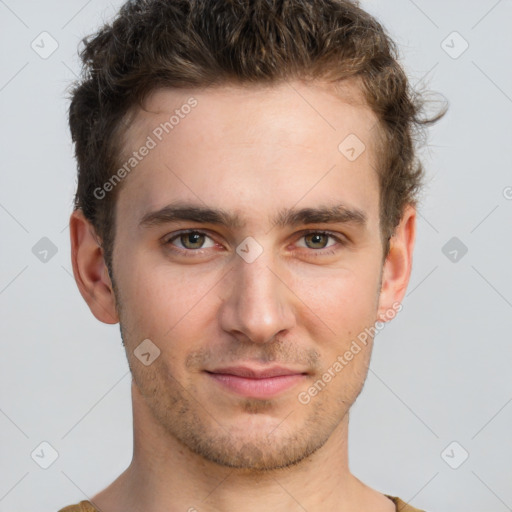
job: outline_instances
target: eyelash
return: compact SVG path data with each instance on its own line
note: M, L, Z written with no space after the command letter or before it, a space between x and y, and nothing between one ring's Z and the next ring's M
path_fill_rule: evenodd
M200 256L208 249L184 249L174 246L172 242L184 235L193 233L197 234L204 235L214 241L212 237L207 232L199 230L189 229L173 234L171 237L164 240L164 245L171 247L171 250L179 254L189 257ZM335 240L339 246L346 246L348 241L329 231L319 230L308 230L301 233L300 239L312 234L324 235ZM334 245L319 249L310 249L306 247L302 249L309 249L313 257L332 255L336 253L339 249Z

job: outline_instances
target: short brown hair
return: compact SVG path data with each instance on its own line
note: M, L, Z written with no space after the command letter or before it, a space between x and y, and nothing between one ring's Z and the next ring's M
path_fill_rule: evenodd
M124 119L135 106L142 106L149 93L160 87L181 88L229 85L273 84L286 79L323 79L336 84L347 78L359 78L365 99L379 119L382 151L379 158L380 220L386 256L389 249L389 239L400 220L405 206L416 202L424 171L416 156L415 139L420 127L438 120L444 111L429 119L422 117L424 101L411 87L398 59L396 46L379 23L354 1L344 0L131 0L123 5L113 22L104 26L95 34L83 40L84 47L80 53L83 64L82 78L74 84L71 94L69 121L78 167L78 183L74 208L81 208L101 239L105 260L112 277L112 256L115 231L115 205L121 185L99 200L94 192L113 175L119 164Z

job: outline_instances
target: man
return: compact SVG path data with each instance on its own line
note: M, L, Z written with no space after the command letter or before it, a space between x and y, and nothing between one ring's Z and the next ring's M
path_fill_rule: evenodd
M394 46L377 21L349 0L327 0L320 2L259 0L255 1L135 0L124 5L114 21L84 43L84 76L72 92L70 123L79 170L76 206L70 221L73 269L79 290L98 321L119 324L132 376L134 448L132 464L110 486L92 498L62 511L142 512L171 511L317 511L384 512L417 510L399 499L370 488L351 474L348 463L348 414L366 379L375 331L399 312L411 270L416 218L415 205L422 174L412 142L415 129L432 120L420 119L421 101L412 91L397 61Z

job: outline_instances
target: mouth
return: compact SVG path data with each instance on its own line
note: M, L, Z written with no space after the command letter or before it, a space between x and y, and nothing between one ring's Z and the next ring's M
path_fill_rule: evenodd
M230 367L220 368L205 372L211 379L224 388L238 395L249 398L262 399L267 399L275 397L287 391L296 386L307 378L308 373L301 370L275 366L264 368L258 368L245 366Z

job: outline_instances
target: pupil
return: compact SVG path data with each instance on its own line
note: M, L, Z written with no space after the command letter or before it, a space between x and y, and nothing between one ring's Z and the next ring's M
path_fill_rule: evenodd
M199 233L188 233L185 238L186 240L185 246L189 245L200 244L202 235Z

